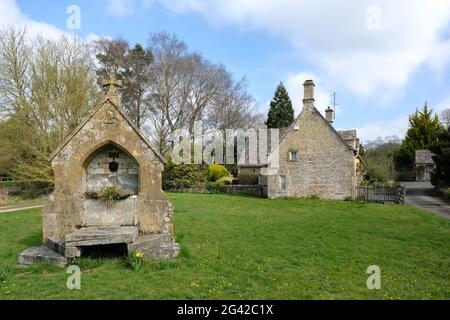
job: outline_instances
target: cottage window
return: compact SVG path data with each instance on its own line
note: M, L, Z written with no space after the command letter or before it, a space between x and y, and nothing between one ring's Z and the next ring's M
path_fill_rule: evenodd
M297 151L290 151L289 154L289 161L298 161L298 155Z
M280 191L281 190L286 190L286 176L279 176Z

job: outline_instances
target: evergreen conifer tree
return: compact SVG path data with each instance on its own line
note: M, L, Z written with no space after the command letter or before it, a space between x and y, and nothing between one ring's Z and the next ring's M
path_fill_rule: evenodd
M286 89L282 83L280 83L277 88L275 92L274 96L270 104L270 107L266 124L269 129L289 127L294 120L294 112L291 100Z

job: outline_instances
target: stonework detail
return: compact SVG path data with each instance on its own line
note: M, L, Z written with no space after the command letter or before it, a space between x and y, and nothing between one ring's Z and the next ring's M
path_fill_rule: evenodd
M101 190L104 186L111 185L115 185L122 189L126 194L138 194L138 176L139 166L136 160L121 149L113 145L109 145L99 150L92 155L92 159L88 159L87 163L85 164L87 176L86 178L87 188L88 191L97 192ZM118 166L117 172L111 172L109 166L112 162L116 162Z

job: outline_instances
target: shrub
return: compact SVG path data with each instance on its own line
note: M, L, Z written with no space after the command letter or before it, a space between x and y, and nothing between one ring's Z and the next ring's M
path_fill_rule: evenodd
M217 180L218 183L222 183L224 185L232 185L235 179L233 176L228 176L224 177L220 178L222 179Z
M224 183L222 182L216 181L218 182L209 182L207 185L207 189L209 193L215 193L219 194L222 193L226 193L226 188Z
M230 164L226 165L225 166L231 175L235 178L239 177L238 176L239 170L239 168L237 164L228 165Z
M238 184L241 185L257 185L258 183L258 175L250 174L239 174L238 177Z
M443 195L445 199L450 200L450 188L447 188L443 190Z
M170 190L174 191L179 190L184 190L206 185L207 179L207 169L205 165L195 165L187 164L175 165L170 161L166 164L163 176L163 181L162 185L164 190Z
M223 166L218 164L212 164L208 166L208 181L215 182L224 177L228 176L229 174L228 170Z

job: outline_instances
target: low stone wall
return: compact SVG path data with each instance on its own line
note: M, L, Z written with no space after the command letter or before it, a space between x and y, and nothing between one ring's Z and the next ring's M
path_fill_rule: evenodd
M224 193L233 194L246 194L250 195L259 196L261 197L263 195L262 190L262 186L258 185L230 185L228 186L223 186L224 190Z
M211 193L234 194L244 194L262 197L264 196L263 187L259 185L227 185L223 186L213 186L197 187L189 189L181 190L166 190L170 192L199 193Z

